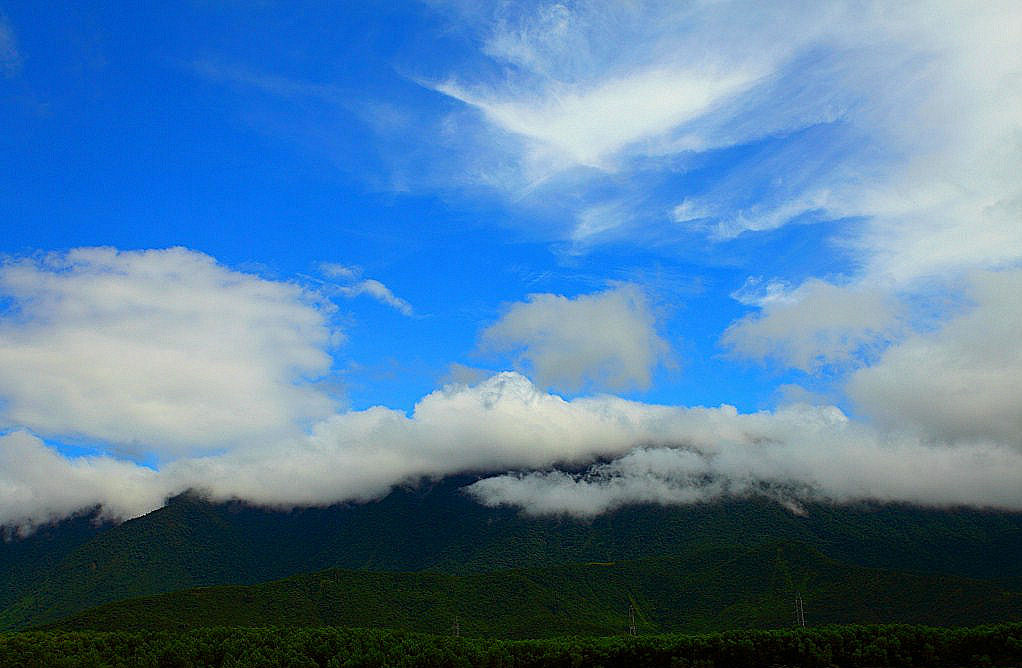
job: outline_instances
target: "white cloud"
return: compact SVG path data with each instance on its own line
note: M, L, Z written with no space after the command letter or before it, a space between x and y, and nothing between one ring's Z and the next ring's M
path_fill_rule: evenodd
M444 147L460 155L452 172L506 190L516 203L556 210L550 220L575 220L574 225L548 226L547 232L566 241L585 235L589 242L677 239L678 230L701 231L714 240L735 239L743 233L772 230L795 221L844 220L838 235L854 241L855 259L866 281L891 280L899 284L970 269L1011 266L1022 258L1022 187L1016 175L1022 170L1022 50L1022 7L1010 1L983 4L910 2L890 5L776 3L756 8L744 3L613 3L503 5L485 15L482 40L483 61L453 73L435 88L481 112L482 124L453 113L447 126L462 142ZM750 147L716 171L710 185L693 192L681 178L693 154L708 156L731 147ZM657 226L647 221L649 210L670 212ZM675 192L675 201L653 201ZM668 180L678 187L657 189Z
M437 90L481 110L491 122L504 130L521 136L533 142L529 159L534 162L551 161L565 166L582 166L614 171L613 157L627 147L662 134L708 110L712 105L746 87L756 78L752 72L730 72L716 77L698 69L685 70L655 67L633 72L621 78L610 78L589 86L556 82L535 98L501 99L500 93L469 90L451 81L436 85Z
M127 462L107 457L87 457L69 460L28 433L17 431L0 436L0 526L17 526L26 531L35 526L58 520L80 511L100 506L104 515L111 518L134 517L163 506L166 494L159 476L155 471Z
M376 279L365 279L349 286L342 286L337 290L346 297L352 298L362 295L367 295L397 310L405 316L413 315L413 307L406 301L394 295L388 287Z
M378 280L368 278L359 280L362 275L362 268L357 266L348 266L332 262L320 262L319 267L320 272L325 276L347 283L346 285L329 285L324 287L346 298L353 298L363 295L367 295L395 309L406 316L412 316L414 312L411 304L395 295L388 287Z
M882 136L899 156L853 193L858 201L845 209L872 217L861 240L870 260L869 273L887 275L902 280L976 268L1011 265L1022 259L1022 225L1018 224L1022 210L1022 184L1017 176L1022 168L1022 75L1022 52L1016 47L1022 39L1022 6L1011 2L993 2L977 7L962 3L943 6L941 12L921 12L906 16L895 10L901 21L895 24L897 39L926 46L932 56L915 69L916 78L871 107L865 121L883 129Z
M669 358L669 345L657 332L655 318L644 294L634 285L622 284L603 292L571 298L550 294L532 294L527 301L511 305L501 319L483 331L480 340L480 348L485 351L512 353L517 361L530 370L539 384L574 391L587 387L617 390L633 387L646 388L650 385L654 369Z
M914 426L927 438L940 441L984 439L1007 444L1022 450L1022 283L1022 270L983 273L972 276L970 293L975 305L936 331L916 334L887 350L877 363L854 373L848 382L848 394L867 412L886 424L903 428Z
M807 372L815 372L828 365L841 365L870 356L881 349L900 331L900 308L896 300L886 291L877 287L852 286L842 287L811 278L796 290L784 294L777 283L767 284L765 293L757 298L761 305L759 312L746 316L732 324L724 333L721 341L735 356L759 359L771 358ZM747 282L738 293L739 301L752 299L749 289L754 287Z
M749 108L758 91L771 86L791 57L842 22L841 10L805 11L804 7L774 5L763 11L744 5L683 6L672 3L601 3L578 5L548 4L500 7L485 31L483 51L499 68L500 76L489 76L492 66L463 70L432 87L482 113L489 130L479 137L519 164L520 178L509 177L503 185L516 192L523 182L530 188L560 173L582 166L600 172L628 172L634 159L647 166L645 159L732 145L774 133L802 127L834 116L833 104L810 104L804 94L781 113ZM507 135L519 138L517 145L504 140Z
M541 391L520 374L505 371L475 386L452 385L432 393L418 402L411 416L383 407L337 415L317 425L310 437L261 449L240 450L217 457L177 462L168 474L208 489L216 498L238 497L275 505L327 503L347 499L371 499L385 494L393 485L427 476L440 476L460 472L548 466L558 463L582 464L596 457L622 453L639 440L654 438L659 431L658 415L665 410L609 397L568 401Z
M793 296L794 291L787 282L779 279L772 279L764 283L762 277L749 276L740 288L731 293L731 298L744 305L761 307L774 303L794 303L798 300Z
M487 478L468 489L483 503L515 505L535 514L562 513L588 517L630 503L684 504L730 496L765 495L792 506L809 500L844 503L864 500L1022 509L1022 448L982 440L933 444L909 434L888 434L848 419L837 407L794 405L772 412L741 414L734 407L690 408L652 405L605 396L566 400L539 390L521 375L505 371L475 386L452 385L422 398L411 415L380 407L335 416L318 425L309 438L257 449L240 450L217 457L179 461L166 473L181 486L183 481L206 488L214 498L242 498L279 507L378 498L396 484L462 472L535 471ZM577 467L608 459L581 476L557 472L556 467Z
M320 262L319 267L320 271L326 276L332 278L337 278L347 280L356 280L361 274L361 268L357 267L351 267L337 263L331 262Z
M11 259L0 265L0 295L11 302L0 318L0 394L3 422L44 435L108 443L124 454L156 453L163 458L214 450L246 441L272 439L333 412L333 402L306 382L328 373L332 360L325 350L330 346L329 305L293 284L269 281L222 267L206 255L180 248L156 251L119 251L109 248L83 248L24 259Z
M767 496L798 512L804 502L846 503L860 501L902 502L931 506L967 506L1016 510L1022 509L1022 456L1019 452L987 445L940 448L909 441L887 442L851 426L804 424L783 412L764 418L741 416L736 421L760 422L766 429L747 433L742 441L716 443L712 449L658 447L639 448L607 464L597 464L582 475L553 471L498 475L475 483L467 490L485 506L510 505L534 515L563 514L588 518L630 504L684 505L730 497Z
M457 473L520 470L539 472L488 478L468 489L483 503L516 505L534 514L565 513L588 517L629 503L688 503L726 496L767 495L791 507L808 500L843 502L867 500L1022 509L1022 450L984 441L933 445L909 435L889 436L850 420L836 407L795 405L775 412L740 414L734 407L688 408L652 405L606 396L567 400L541 391L519 374L505 371L475 386L452 385L422 398L411 415L381 407L335 415L317 424L308 435L240 445L218 455L178 459L156 471L104 457L67 460L29 435L17 432L0 439L0 506L0 523L29 525L99 504L110 517L129 517L157 506L166 495L197 487L215 499L241 499L282 508L378 498L398 484ZM580 477L553 471L554 466L578 467L609 459Z

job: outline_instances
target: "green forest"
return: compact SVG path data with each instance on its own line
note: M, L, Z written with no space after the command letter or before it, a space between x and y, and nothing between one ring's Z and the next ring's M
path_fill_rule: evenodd
M234 503L213 504L187 494L145 517L107 526L86 515L0 542L0 666L823 666L1022 666L1022 514L899 507L811 507L809 515L792 515L776 504L758 500L675 508L629 507L586 522L525 517L513 511L479 507L458 491L465 481L450 481L429 487L401 490L371 504L277 512ZM807 628L792 628L795 595L804 600ZM627 634L633 611L636 636Z
M566 667L595 666L698 668L759 668L764 666L817 668L914 667L1018 666L1022 660L1022 623L949 629L906 625L846 626L760 631L739 631L701 635L669 635L593 637L567 637L512 641L445 636L399 631L329 628L209 628L180 632L71 632L37 631L0 635L0 665L29 667L128 666L178 667L193 666L328 668L382 666Z
M795 593L802 597L812 624L901 622L945 626L964 626L1022 619L1022 592L1006 590L994 583L944 575L919 574L851 566L827 558L806 545L777 543L753 548L720 548L695 550L683 555L616 562L594 562L456 576L434 573L397 573L333 569L261 584L206 587L113 602L49 623L52 628L63 630L175 630L215 626L325 626L395 628L428 633L444 633L456 617L466 635L518 639L574 634L611 635L628 628L630 608L640 631L700 633L746 628L781 628L791 624Z
M898 507L810 506L808 516L795 516L776 504L759 499L682 507L630 506L583 523L563 518L529 518L512 510L481 507L459 491L464 479L396 491L374 503L279 512L237 504L214 504L186 494L156 512L118 525L102 525L87 515L39 530L27 538L0 541L0 630L19 630L68 620L69 628L131 629L145 616L152 628L180 628L169 624L267 626L285 624L396 627L431 633L439 628L421 620L461 615L469 626L499 615L483 605L492 592L507 592L498 609L513 607L523 631L512 637L580 633L611 634L622 630L630 601L639 609L646 632L706 632L742 628L771 628L791 623L791 602L797 589L806 600L809 623L901 623L964 626L1022 620L1022 514ZM179 592L151 607L134 599ZM358 601L364 612L355 613L339 603ZM160 610L191 609L174 620ZM398 625L386 616L396 614L408 617Z

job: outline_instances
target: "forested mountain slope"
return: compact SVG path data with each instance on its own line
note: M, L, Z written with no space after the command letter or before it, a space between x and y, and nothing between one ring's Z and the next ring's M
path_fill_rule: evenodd
M809 547L794 542L747 548L694 549L683 555L609 563L574 564L456 576L433 573L395 573L333 569L263 584L201 588L107 604L51 625L62 630L174 630L214 626L328 626L390 628L445 634L456 624L463 635L516 638L568 635L612 635L627 631L630 608L634 608L637 630L645 634L671 631L706 632L740 628L791 627L794 595L801 595L811 624L897 622L938 625L963 625L1022 618L1022 592L1004 591L992 583L951 576L914 574L853 566L829 559Z
M394 492L378 502L281 512L233 503L212 504L193 495L179 496L162 509L114 527L95 528L85 519L52 528L54 549L25 567L30 541L0 544L0 565L8 575L6 604L0 614L0 628L14 628L71 614L106 602L206 585L255 583L331 568L401 572L426 570L454 575L575 563L620 561L675 556L715 548L755 548L762 545L797 542L845 564L901 571L989 579L1022 578L1022 514L958 510L927 510L902 506L858 507L811 505L804 516L794 514L772 501L757 499L675 507L633 506L589 520L526 517L509 508L484 508L459 490L471 479L457 478Z

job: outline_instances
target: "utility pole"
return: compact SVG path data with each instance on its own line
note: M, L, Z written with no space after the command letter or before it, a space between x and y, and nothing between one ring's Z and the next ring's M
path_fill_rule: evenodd
M637 628L635 616L635 610L634 605L630 603L629 606L629 634L632 636L637 636Z
M794 604L794 625L798 627L805 627L805 621L803 603L800 593L796 592Z

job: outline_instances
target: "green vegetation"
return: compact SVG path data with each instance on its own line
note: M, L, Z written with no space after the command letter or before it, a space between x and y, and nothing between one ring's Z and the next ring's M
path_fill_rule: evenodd
M577 564L456 576L432 573L387 573L335 569L257 585L200 588L106 604L51 624L49 628L68 630L174 630L213 626L365 626L443 633L457 620L464 635L506 638L532 638L566 634L611 635L627 629L629 605L635 607L641 632L705 632L741 628L776 628L790 625L795 591L802 593L810 620L815 624L891 621L943 625L965 625L1022 618L1022 593L1002 589L990 583L949 576L910 574L841 564L799 544L778 544L751 549L708 549L677 556L599 564Z
M64 559L92 538L111 526L95 523L91 517L79 516L70 518L56 524L41 527L26 537L21 537L13 530L0 528L0 610L11 604L45 581L46 577L60 565Z
M308 668L354 666L404 666L559 667L596 666L699 668L758 668L763 666L821 668L894 667L928 666L932 668L982 666L1018 666L1022 660L1022 623L959 629L940 629L916 626L852 626L764 631L740 631L698 636L672 635L589 638L570 637L523 641L507 641L449 637L393 631L328 628L303 629L285 628L260 629L216 628L179 632L28 632L0 635L0 665L25 667L118 666L132 667L197 666L283 666Z
M337 568L364 572L345 575L351 594L336 593L372 605L371 591L400 606L409 606L403 594L423 589L438 597L436 615L451 615L486 598L486 592L531 591L552 610L528 613L522 631L610 633L623 627L627 595L633 597L649 630L703 631L788 623L793 588L800 587L812 622L971 624L1019 620L1018 597L1022 581L1022 514L958 510L930 510L898 506L808 506L806 516L793 515L775 502L759 499L677 507L641 506L625 508L584 522L566 518L529 518L511 509L482 507L459 490L472 479L458 478L395 492L377 502L281 512L233 503L213 504L190 495L175 498L166 508L116 526L96 527L86 518L40 531L31 538L0 543L0 629L17 629L54 622L110 602L213 585L248 585ZM302 623L364 623L314 609ZM215 623L291 623L285 618L269 616L254 620L226 618ZM587 570L608 570L587 586L583 564L614 563ZM302 599L320 605L317 593L300 590ZM405 582L392 594L387 578ZM408 628L435 632L435 626L403 625ZM281 602L282 611L300 606ZM775 566L777 548L784 554ZM492 615L480 608L478 618Z

